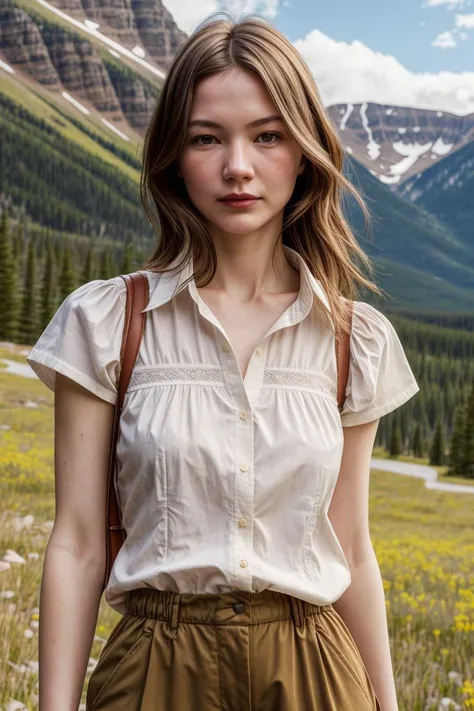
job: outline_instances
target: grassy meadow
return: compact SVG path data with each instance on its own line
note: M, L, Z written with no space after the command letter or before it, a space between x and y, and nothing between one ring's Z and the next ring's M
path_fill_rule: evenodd
M422 480L372 470L370 508L372 538L383 576L393 659L400 711L438 711L442 709L474 709L474 496L426 490ZM1 364L2 357L24 363L25 347L0 350L0 652L0 709L37 709L37 646L39 598L43 556L54 517L53 429L53 395L40 381L7 374ZM97 659L103 644L119 616L102 601L91 658ZM82 701L85 705L87 675ZM382 452L375 450L373 456L383 456Z

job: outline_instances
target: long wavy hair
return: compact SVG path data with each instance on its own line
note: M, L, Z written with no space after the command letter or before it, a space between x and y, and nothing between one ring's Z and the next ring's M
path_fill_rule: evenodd
M217 261L215 249L204 220L189 198L183 182L177 174L178 157L184 145L195 85L200 79L237 67L253 71L260 77L292 137L307 160L304 172L297 177L293 194L284 209L281 237L283 243L298 252L325 290L330 304L332 323L338 338L349 328L343 298L354 299L359 285L381 295L381 290L356 266L357 259L373 275L372 263L359 245L343 215L341 199L345 191L353 196L360 206L369 227L371 214L359 192L343 174L344 150L332 121L326 112L310 70L290 41L260 15L250 15L236 21L227 13L214 13L201 23L179 49L167 73L144 141L140 194L143 207L158 236L157 249L144 265L144 269L156 272L180 270L192 256L202 264L192 275L198 287L206 286L214 277Z

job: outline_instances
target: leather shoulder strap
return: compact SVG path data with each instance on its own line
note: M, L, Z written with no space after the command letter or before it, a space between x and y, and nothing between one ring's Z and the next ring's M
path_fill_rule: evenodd
M121 352L121 368L118 389L118 406L122 409L124 399L140 346L146 321L146 314L141 313L148 303L148 278L139 271L131 274L121 275L125 282L127 290L125 319Z
M349 300L345 300L345 305L350 324L348 332L344 334L343 338L336 340L337 383L337 398L339 413L343 409L345 398L345 392L348 378L350 361L350 337L352 328L353 308L353 301Z
M106 588L114 561L126 537L125 529L122 524L120 506L116 494L116 450L120 420L124 399L139 350L145 326L147 313L142 313L149 300L149 288L147 276L138 272L121 276L125 281L127 290L126 295L125 317L120 356L121 364L118 386L118 395L115 410L110 450L107 483L106 528L106 564L102 590Z

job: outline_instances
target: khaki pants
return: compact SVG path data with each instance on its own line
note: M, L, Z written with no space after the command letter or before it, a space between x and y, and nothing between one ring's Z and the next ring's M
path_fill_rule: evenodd
M355 642L343 621L331 605L318 607L284 594L267 590L260 593L237 592L212 595L184 594L142 588L130 591L126 613L113 630L91 675L87 691L86 711L382 711Z

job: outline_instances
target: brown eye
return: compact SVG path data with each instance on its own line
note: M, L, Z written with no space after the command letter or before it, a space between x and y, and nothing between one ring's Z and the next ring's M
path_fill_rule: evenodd
M275 137L276 139L280 138L280 135L276 133L272 132L266 132L262 134L258 137L266 136ZM276 142L277 141L270 141L272 142L266 141L264 141L262 142L270 145Z
M198 141L199 139L204 138L211 138L212 140L213 136L211 135L206 134L203 134L196 136L192 139L191 143L201 145L213 145L209 143L205 143L199 144Z

